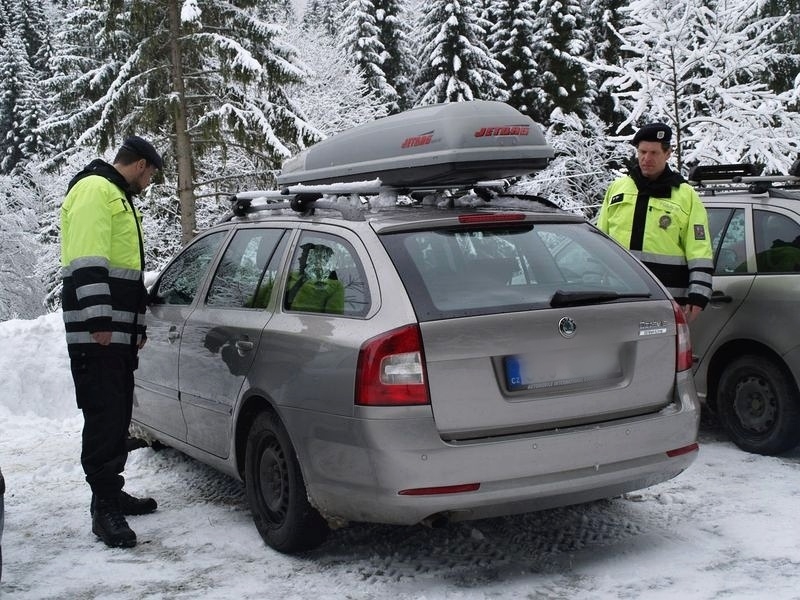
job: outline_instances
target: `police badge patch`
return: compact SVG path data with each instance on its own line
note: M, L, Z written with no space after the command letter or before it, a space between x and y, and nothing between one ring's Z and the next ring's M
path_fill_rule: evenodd
M705 226L701 224L694 224L694 236L695 240L706 240Z
M659 222L659 227L666 230L670 225L671 223L671 217L667 215L664 215L660 217Z

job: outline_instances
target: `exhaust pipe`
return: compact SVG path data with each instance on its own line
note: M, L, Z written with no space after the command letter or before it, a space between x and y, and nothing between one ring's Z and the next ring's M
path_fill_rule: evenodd
M442 528L450 524L450 516L446 513L436 513L425 518L420 521L420 525L421 524L429 528L434 529Z

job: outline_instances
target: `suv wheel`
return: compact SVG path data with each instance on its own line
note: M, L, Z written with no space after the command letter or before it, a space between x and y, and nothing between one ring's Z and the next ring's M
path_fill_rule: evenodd
M794 383L777 364L761 356L747 355L737 359L725 368L720 379L717 407L721 423L738 447L750 452L767 455L779 454L792 448L800 442L800 396Z
M315 548L323 542L328 532L327 524L317 511L308 502L306 489L296 455L285 429L276 415L265 411L257 416L250 430L247 441L245 465L245 481L246 495L259 533L269 546L281 552L292 553Z

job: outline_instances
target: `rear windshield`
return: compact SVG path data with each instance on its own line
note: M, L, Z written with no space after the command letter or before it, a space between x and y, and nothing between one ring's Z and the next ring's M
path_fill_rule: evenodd
M384 234L381 238L405 284L420 321L544 308L639 300L666 297L648 273L637 261L591 226L584 223L523 223L518 225L501 227L488 225Z

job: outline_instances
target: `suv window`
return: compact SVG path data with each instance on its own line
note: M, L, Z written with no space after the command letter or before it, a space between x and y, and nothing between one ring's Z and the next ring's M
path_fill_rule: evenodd
M212 233L199 239L186 249L163 273L152 296L153 301L160 304L188 305L193 302L199 286L207 271L210 264L215 256L220 245L227 235L227 230Z
M222 258L212 281L207 298L207 305L218 307L246 308L251 307L264 308L267 304L275 277L274 269L269 272L266 267L275 254L276 249L284 233L282 229L242 229L237 231Z
M756 249L756 257L758 272L763 273L800 272L800 225L785 215L770 211L754 210L754 230Z
M734 273L747 273L747 256L745 214L744 209L740 208L733 210L726 208L708 208L709 227L712 239L712 247L715 260L715 275L722 275Z
M575 223L552 223L498 228L483 226L443 230L404 232L385 235L381 238L406 284L419 319L424 320L548 307L556 291L569 292L579 291L663 296L653 281L643 277L633 259L588 225Z
M334 236L304 233L296 247L286 285L283 303L286 310L357 316L366 316L370 306L370 297L363 266L355 251L347 241Z

